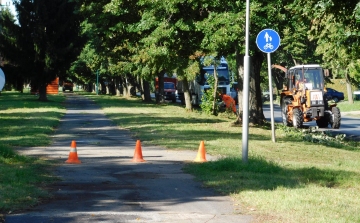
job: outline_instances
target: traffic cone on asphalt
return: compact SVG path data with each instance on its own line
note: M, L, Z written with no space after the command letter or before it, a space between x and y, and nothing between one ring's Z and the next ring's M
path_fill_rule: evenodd
M65 161L65 163L74 164L80 164L81 162L78 158L76 145L76 141L74 139L71 144L70 152L69 155L68 160Z
M206 151L204 143L204 141L201 141L198 151L197 157L196 157L194 161L197 162L207 162L206 157Z
M135 149L134 156L132 160L132 162L146 162L143 158L142 153L141 144L140 140L137 140Z

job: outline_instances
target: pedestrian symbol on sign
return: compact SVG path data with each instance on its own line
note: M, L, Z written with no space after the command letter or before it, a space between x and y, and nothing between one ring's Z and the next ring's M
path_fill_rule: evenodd
M272 41L272 37L267 33L269 32L266 32L264 38L266 39L266 43L267 42L271 41L270 42Z

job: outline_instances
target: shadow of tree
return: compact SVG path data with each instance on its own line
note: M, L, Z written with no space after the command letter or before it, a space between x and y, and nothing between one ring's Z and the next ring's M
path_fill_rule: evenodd
M221 188L221 192L228 194L235 193L247 190L255 191L260 190L273 190L279 187L292 188L299 188L311 184L315 184L322 187L342 187L343 179L356 178L360 180L357 173L345 171L328 169L325 170L313 167L307 167L295 169L291 168L287 168L279 165L274 162L268 161L260 157L251 157L246 164L239 158L226 158L215 161L203 163L189 163L184 169L185 171L194 175L208 186L216 188Z

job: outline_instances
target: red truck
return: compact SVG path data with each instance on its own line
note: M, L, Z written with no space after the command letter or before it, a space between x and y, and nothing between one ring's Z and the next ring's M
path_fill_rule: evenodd
M175 78L168 77L164 77L164 99L167 100L171 100L172 102L176 102L176 93L177 79ZM158 78L155 78L155 94L157 95L159 92L159 83Z

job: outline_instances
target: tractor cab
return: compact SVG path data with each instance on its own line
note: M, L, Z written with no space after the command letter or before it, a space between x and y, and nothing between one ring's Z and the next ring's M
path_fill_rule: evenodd
M329 106L326 96L324 81L324 76L329 72L325 72L321 66L316 64L311 64L309 65L300 65L292 67L287 70L286 79L287 77L287 85L281 93L281 104L283 112L283 122L287 125L292 125L297 128L302 126L303 122L308 122L314 120L316 120L318 126L322 128L327 127L329 123L334 128L340 128L340 112L336 105L337 104ZM334 113L336 113L335 117L334 119Z

